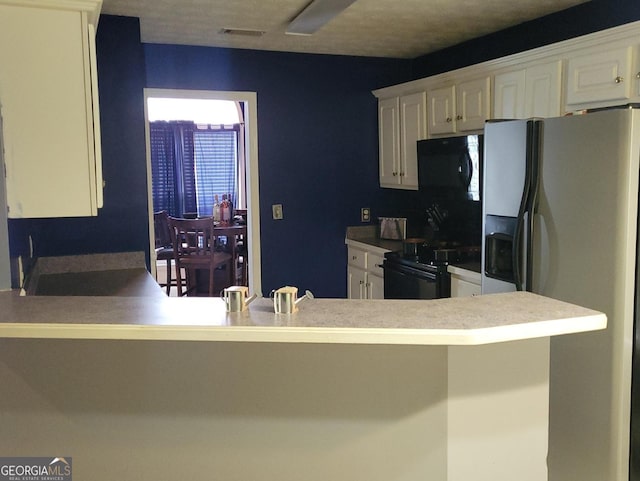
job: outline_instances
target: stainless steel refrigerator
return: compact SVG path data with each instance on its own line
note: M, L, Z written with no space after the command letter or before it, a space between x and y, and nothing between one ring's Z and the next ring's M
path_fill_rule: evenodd
M549 481L613 481L640 480L640 419L640 408L631 412L640 395L632 394L632 376L635 390L640 382L640 367L632 370L636 319L638 307L638 187L640 168L640 111L627 108L588 113L584 115L540 120L523 120L486 123L485 131L483 221L482 293L486 294L523 289L606 312L609 327L604 331L551 338L550 425L548 463Z

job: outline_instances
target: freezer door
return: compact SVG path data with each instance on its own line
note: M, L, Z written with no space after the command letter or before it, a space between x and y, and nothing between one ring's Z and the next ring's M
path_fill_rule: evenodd
M607 330L576 335L553 337L551 341L549 468L549 481L579 480L584 481L627 480L629 456L629 415L633 330L639 163L638 113L627 110L611 110L579 116L545 120L537 212L535 216L533 287L534 292L604 312L608 318Z
M482 276L481 291L485 294L516 291L515 283L506 276L494 275L499 262L502 266L512 253L505 253L506 249L510 249L514 246L513 239L519 210L524 190L526 171L526 157L528 141L527 132L527 121L517 120L485 124L485 132L483 182L483 225L481 270Z
M524 188L526 163L527 143L527 121L504 121L506 122L487 123L485 127L483 213L485 215L512 217L517 216Z

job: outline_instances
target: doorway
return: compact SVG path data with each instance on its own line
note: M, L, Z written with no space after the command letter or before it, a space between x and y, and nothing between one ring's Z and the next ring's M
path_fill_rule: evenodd
M148 109L149 99L185 99L207 101L215 100L230 101L237 103L241 108L243 119L243 129L241 137L244 144L245 160L246 196L243 203L247 209L247 225L249 272L248 280L250 292L262 296L261 280L259 198L258 167L257 138L257 96L255 92L237 92L163 89L144 89L146 154L147 160L147 174L150 248L152 255L151 269L155 277L156 262L154 258L155 246L153 223L153 216L154 212L150 134L150 117Z

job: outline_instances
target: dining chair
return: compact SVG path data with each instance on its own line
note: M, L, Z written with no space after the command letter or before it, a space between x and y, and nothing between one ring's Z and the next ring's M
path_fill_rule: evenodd
M168 213L165 211L154 212L154 227L156 260L166 261L166 283L159 282L161 287L166 287L166 293L169 297L172 286L177 286L177 282L173 280L172 271L172 262L174 258L174 253L168 221Z
M225 251L231 254L233 261L233 284L247 286L248 279L247 262L247 250L246 246L247 230L246 225L239 224L230 226L216 226L214 230L217 236L222 237L226 237L227 241L224 246Z
M176 272L178 288L178 296L188 295L193 292L198 293L196 270L208 270L208 296L217 295L224 286L216 289L214 285L215 271L224 266L227 270L229 286L232 282L232 255L228 253L218 250L214 228L213 218L185 219L169 217L168 220L176 264ZM183 292L182 282L182 269L185 269L187 290Z

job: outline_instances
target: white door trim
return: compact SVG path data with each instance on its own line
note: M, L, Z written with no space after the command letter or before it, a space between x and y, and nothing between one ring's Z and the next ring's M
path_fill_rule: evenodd
M147 98L152 97L228 100L244 102L245 108L246 158L247 162L247 201L248 215L247 222L249 250L249 288L252 293L262 297L261 274L260 237L259 188L258 173L257 104L257 92L164 89L144 88L145 127L148 197L150 251L152 258L152 272L155 276L155 263L153 258L154 248L152 185L149 126L147 110Z

